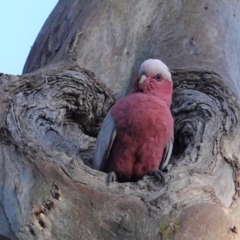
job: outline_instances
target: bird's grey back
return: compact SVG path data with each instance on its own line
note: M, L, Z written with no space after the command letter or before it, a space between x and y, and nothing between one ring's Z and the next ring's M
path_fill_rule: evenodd
M104 120L100 131L98 135L95 147L95 150L93 164L93 168L97 170L103 170L107 162L107 159L109 155L112 145L116 135L116 130L114 120L112 115L110 111L109 111Z

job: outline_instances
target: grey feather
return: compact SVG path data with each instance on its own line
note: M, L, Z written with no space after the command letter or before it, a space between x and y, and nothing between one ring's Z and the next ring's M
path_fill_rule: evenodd
M112 145L116 136L116 130L114 120L110 112L111 111L109 111L104 120L100 131L98 135L95 147L95 150L93 164L93 168L97 170L104 170L105 167L107 163L107 160L109 156Z
M168 143L164 150L162 160L160 166L160 170L162 170L168 165L172 152L174 140L174 136L173 135L171 139Z

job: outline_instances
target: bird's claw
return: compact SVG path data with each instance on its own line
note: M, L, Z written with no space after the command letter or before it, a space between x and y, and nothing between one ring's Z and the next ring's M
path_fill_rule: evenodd
M157 179L163 184L161 185L165 185L165 178L162 171L159 169L154 169L150 174L150 175L155 177Z
M117 181L117 176L115 172L110 172L109 174L108 172L107 183L109 184L113 182Z

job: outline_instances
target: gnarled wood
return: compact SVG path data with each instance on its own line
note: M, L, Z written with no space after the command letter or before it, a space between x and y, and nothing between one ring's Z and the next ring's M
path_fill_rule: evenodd
M240 89L238 79L239 71L238 54L240 45L238 16L240 11L237 1L183 1L133 1L130 6L129 1L71 1L61 0L44 25L30 53L24 69L24 76L0 75L0 81L0 152L0 226L0 234L12 239L174 239L240 239L237 229L240 229L239 176L239 132L240 106L238 101ZM131 83L137 75L137 71L141 62L149 57L160 58L171 68L174 84L174 94L172 110L175 121L175 141L173 155L165 173L167 184L163 186L149 176L135 183L114 183L107 187L105 173L91 169L92 155L96 137L104 117L115 100L129 91Z

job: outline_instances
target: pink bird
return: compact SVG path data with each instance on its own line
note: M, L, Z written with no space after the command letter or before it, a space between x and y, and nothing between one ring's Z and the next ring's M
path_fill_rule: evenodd
M129 181L136 181L140 179L145 175L152 175L164 183L164 178L161 170L168 164L171 155L173 144L173 131L174 125L172 116L170 111L170 107L172 100L172 92L173 86L170 72L167 66L161 61L157 59L150 59L143 62L139 71L139 78L135 80L133 92L117 101L110 110L105 118L101 129L97 139L93 164L93 168L99 170L109 173L108 178L109 181L118 181L122 182Z

